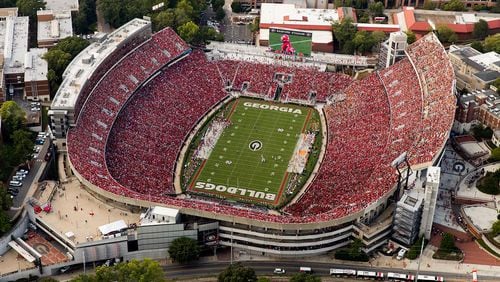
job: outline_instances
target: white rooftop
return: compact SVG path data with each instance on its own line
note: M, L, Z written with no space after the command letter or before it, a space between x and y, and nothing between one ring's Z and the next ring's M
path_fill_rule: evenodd
M26 53L25 64L25 81L40 81L47 80L48 65L47 61L42 58L45 53L47 52L47 48L33 48L28 52Z
M468 58L471 60L481 65L486 68L491 67L489 66L495 63L500 61L500 55L497 53L493 51L490 52L481 54L470 57Z
M144 226L145 225L169 224L174 224L177 222L177 218L179 214L179 210L165 207L156 206L151 208L150 208L143 214L141 214L141 219L140 224Z
M6 74L21 73L24 71L24 64L25 56L28 50L28 25L29 17L23 17L7 16L5 21L0 21L0 50L3 50L4 60L4 70Z
M128 226L125 222L124 220L118 220L98 227L98 228L102 235L106 235L110 233L117 232L125 229L129 227Z
M483 231L487 231L491 229L493 223L496 222L498 213L497 210L491 207L483 206L471 206L463 208L464 212L471 220L475 226L479 229Z
M44 0L45 3L46 1L46 9L50 10L59 11L78 11L79 7L79 5L78 0Z
M261 13L260 24L280 24L311 25L331 25L333 21L338 21L339 17L336 9L311 9L297 8L292 4L283 4L261 3Z
M179 214L179 210L165 207L157 206L156 206L152 208L151 213L153 214L165 216L175 217Z
M71 11L56 12L49 10L45 10L43 11L37 11L37 15L53 15L53 19L48 21L42 21L38 20L37 27L37 42L60 40L73 35Z
M55 96L51 106L52 110L74 109L75 104L82 87L87 80L104 59L116 49L118 45L137 32L150 25L150 22L142 19L134 19L109 34L103 41L93 43L76 56L68 66L63 74L63 81Z

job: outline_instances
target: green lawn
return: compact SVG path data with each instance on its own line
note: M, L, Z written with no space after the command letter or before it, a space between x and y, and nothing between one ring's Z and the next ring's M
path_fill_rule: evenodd
M305 56L310 56L312 47L312 38L310 37L294 35L289 35L290 41L297 54L301 53ZM282 45L281 41L281 37L283 34L271 32L269 35L269 46L274 50L280 50Z
M195 192L214 194L225 198L236 199L273 205L278 205L282 193L288 179L287 167L292 156L300 134L310 118L314 109L295 105L274 103L265 101L242 98L228 105L231 124L226 128L216 144L208 160L203 162L189 185L189 189ZM295 112L283 112L284 108L295 110ZM266 108L255 108L256 104ZM253 149L250 144L257 144Z

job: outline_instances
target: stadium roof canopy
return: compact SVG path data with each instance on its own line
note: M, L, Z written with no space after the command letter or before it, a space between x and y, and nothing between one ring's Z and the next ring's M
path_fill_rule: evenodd
M123 42L134 33L151 24L148 20L134 19L108 35L102 41L93 43L77 55L68 66L63 74L64 79L51 105L51 109L74 109L79 94L86 81L88 80L98 66Z

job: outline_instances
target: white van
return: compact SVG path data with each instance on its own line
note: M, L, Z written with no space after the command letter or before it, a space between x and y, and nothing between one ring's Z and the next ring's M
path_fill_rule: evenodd
M401 260L403 259L405 255L407 250L402 248L398 253L397 258L397 260Z
M299 270L299 272L308 273L312 273L312 269L309 267L300 267Z

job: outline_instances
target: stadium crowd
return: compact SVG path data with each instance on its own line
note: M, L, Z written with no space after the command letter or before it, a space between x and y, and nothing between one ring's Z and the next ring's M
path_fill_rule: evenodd
M421 39L408 47L407 52L416 69L423 87L423 116L421 137L419 138L413 163L424 163L432 161L434 155L444 144L453 121L456 103L456 97L452 94L455 87L454 80L454 72L445 50L434 33L430 33Z
M161 195L165 193L174 193L173 184L173 174L178 154L186 137L197 123L213 106L228 94L220 87L211 87L219 82L219 76L207 63L202 53L196 52L159 74L157 83L149 84L139 90L122 112L111 131L108 142L107 155L108 167L111 174L117 181L133 190L142 193ZM197 88L192 87L192 81L196 81ZM129 134L135 132L142 134Z
M454 105L452 68L441 45L431 35L409 46L409 60L404 60L387 69L356 82L343 75L310 70L253 63L245 61L218 60L208 61L202 52L195 51L173 65L168 65L172 60L189 51L187 46L171 29L165 29L128 54L111 69L86 99L76 126L68 131L68 149L72 166L89 182L107 191L133 199L147 200L180 208L187 208L260 220L287 223L323 221L339 218L360 210L387 193L396 181L395 170L389 165L402 151L409 151L413 165L429 161L445 140L453 119ZM326 153L313 182L297 202L285 208L286 216L267 213L261 209L214 199L182 198L173 197L173 173L179 152L191 130L210 109L229 94L223 89L229 85L236 89L249 82L247 90L266 96L275 87L272 82L277 72L293 75L292 82L284 85L281 99L309 101L311 92L315 92L318 100L325 101L331 94L343 92L347 99L324 106L328 129ZM162 69L160 73L146 85L141 85L154 73Z
M77 121L77 126L68 130L68 148L72 164L87 179L99 182L102 180L111 181L107 168L105 158L105 151L109 132L119 112L140 84L152 74L176 58L188 51L188 47L171 29L167 28L154 35L148 40L118 61L98 84L94 88L91 94L87 97L83 97L79 99L86 99L81 112ZM141 138L148 133L144 131L144 135L136 135L137 138Z
M388 150L391 158L394 159L407 150L409 158L415 155L415 144L420 136L422 121L422 92L414 69L408 59L403 59L395 64L390 68L383 70L378 74L384 86L389 101L391 121L390 126L390 140Z
M352 82L352 78L342 73L324 72L320 72L314 68L301 68L281 66L244 61L222 60L216 61L217 68L221 76L224 86L230 85L234 90L242 90L246 82L248 87L244 90L258 95L253 95L249 93L249 96L256 96L264 98L272 98L276 89L277 83L275 79L275 74L279 74L286 75L291 77L290 81L284 82L281 100L285 102L307 102L311 99L310 94L316 92L315 101L325 102L329 95L340 92Z

